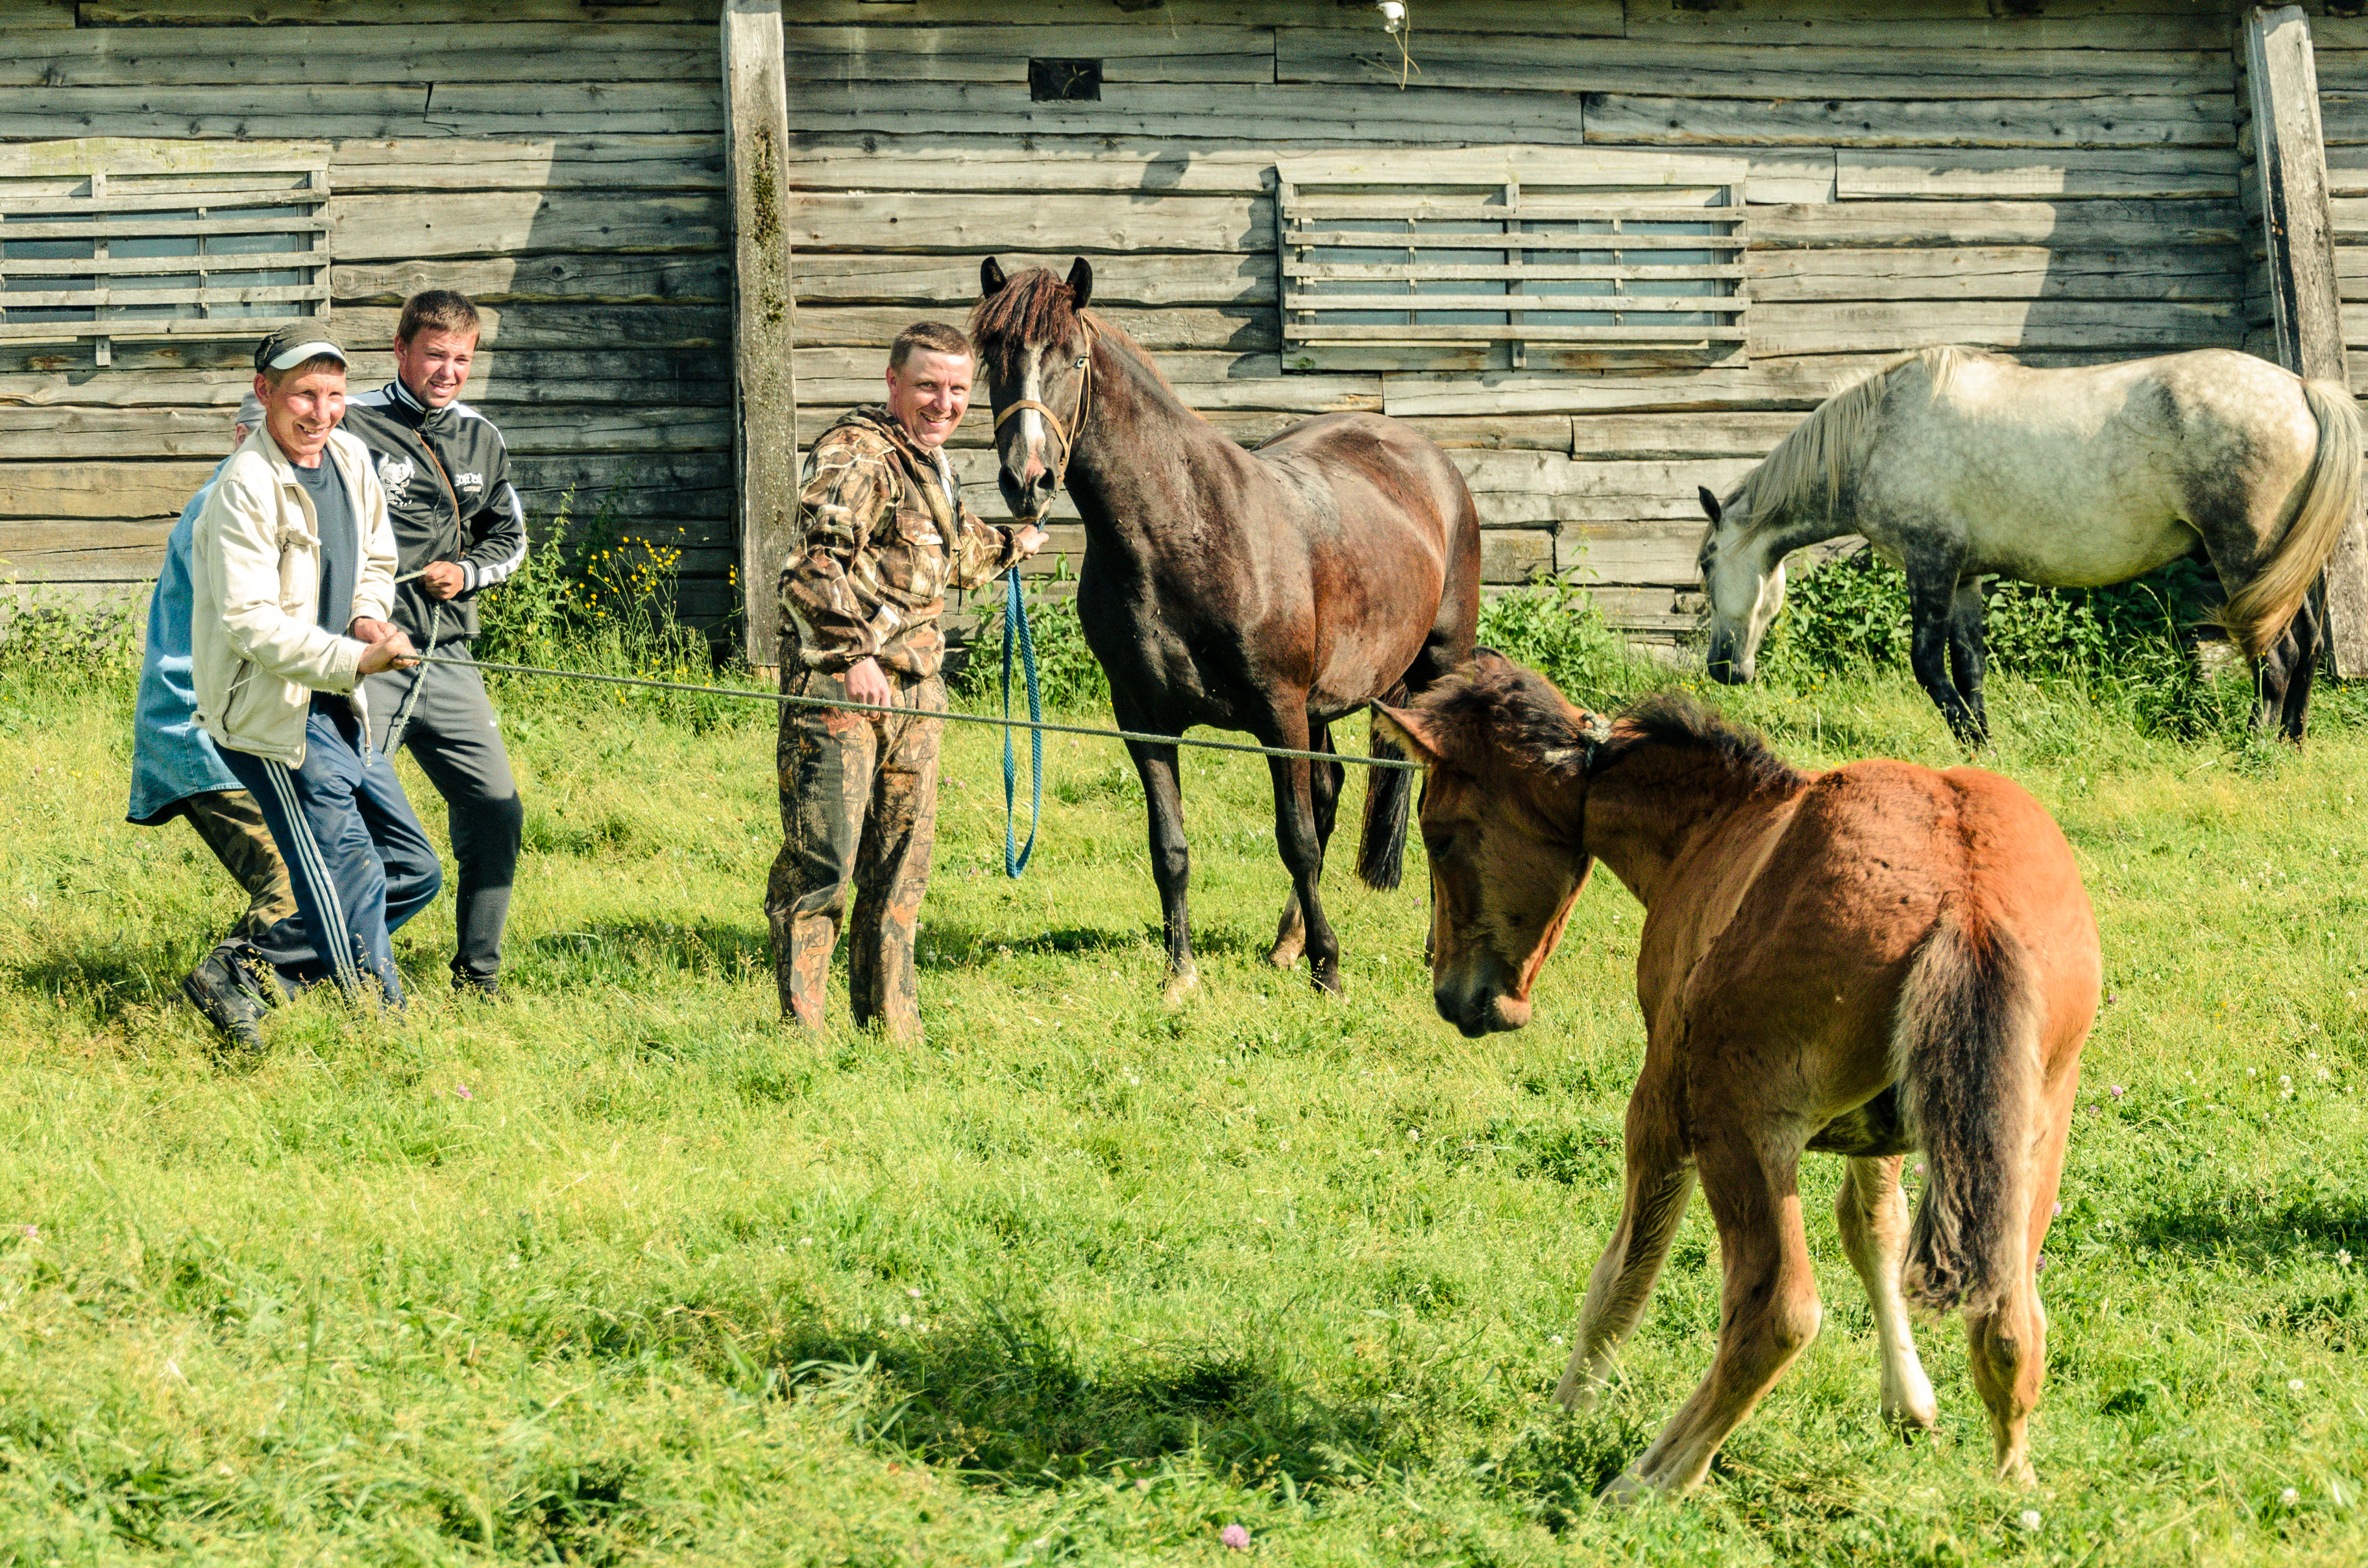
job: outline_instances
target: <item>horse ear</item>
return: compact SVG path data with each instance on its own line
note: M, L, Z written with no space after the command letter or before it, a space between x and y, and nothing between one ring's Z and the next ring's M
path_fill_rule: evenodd
M1394 743L1408 756L1429 767L1437 766L1444 760L1428 719L1410 710L1375 703L1372 710L1373 726L1379 738Z
M980 276L981 279L982 298L989 298L998 293L1004 287L1008 279L1004 270L996 257L990 255L983 260Z
M1074 294L1074 306L1083 310L1088 303L1093 283L1093 276L1090 265L1083 256L1075 259L1066 281Z
M1715 528L1723 521L1723 510L1717 497L1705 487L1698 487L1698 499L1707 517Z

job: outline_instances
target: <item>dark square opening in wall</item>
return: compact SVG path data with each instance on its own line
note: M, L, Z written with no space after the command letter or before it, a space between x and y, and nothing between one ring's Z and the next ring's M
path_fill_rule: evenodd
M1030 60L1029 77L1032 102L1098 101L1101 98L1102 62L1098 59L1040 59Z

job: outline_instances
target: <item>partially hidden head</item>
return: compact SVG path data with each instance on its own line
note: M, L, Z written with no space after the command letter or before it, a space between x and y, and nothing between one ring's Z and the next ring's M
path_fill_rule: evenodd
M970 332L992 386L1001 494L1013 515L1023 517L1040 517L1053 501L1087 411L1093 338L1085 312L1094 285L1091 267L1082 256L1075 260L1065 281L1045 268L1029 268L1009 276L991 256L981 264L981 299L971 318Z
M404 304L393 346L399 380L416 399L430 409L442 409L456 401L470 377L482 327L481 313L466 295L457 290L438 289L416 292Z
M263 425L286 459L307 469L316 465L333 430L342 419L346 398L347 358L341 347L309 324L296 323L276 331L257 345L253 358L256 375L251 389L260 407Z
M1723 502L1705 487L1697 495L1710 523L1701 548L1698 564L1708 602L1711 621L1707 657L1708 674L1723 685L1745 684L1754 677L1758 650L1785 600L1785 566L1773 529L1755 528L1748 484Z
M1434 1002L1441 1017L1469 1037L1521 1027L1530 1020L1531 985L1555 946L1592 862L1584 837L1588 767L1611 732L1607 719L1574 707L1539 675L1485 650L1478 657L1405 709L1377 707L1377 724L1428 769L1418 818L1432 880Z

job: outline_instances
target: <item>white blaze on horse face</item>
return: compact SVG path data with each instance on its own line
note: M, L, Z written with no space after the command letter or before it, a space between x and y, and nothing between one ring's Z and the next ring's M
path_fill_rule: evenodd
M1757 650L1783 603L1786 574L1781 558L1770 563L1770 541L1764 536L1748 538L1747 528L1736 524L1731 512L1726 521L1714 528L1705 550L1704 585L1712 619L1708 661L1713 677L1725 683L1747 682L1753 677Z

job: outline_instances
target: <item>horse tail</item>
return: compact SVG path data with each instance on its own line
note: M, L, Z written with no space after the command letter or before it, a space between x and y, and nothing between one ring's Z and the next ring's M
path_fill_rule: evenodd
M1970 916L1963 900L1952 898L1912 960L1896 1012L1893 1050L1909 1126L1917 1131L1931 1173L1911 1228L1902 1275L1903 1290L1913 1304L1933 1312L1993 1309L2005 1301L2023 1260L2031 1187L2032 1155L2040 1124L2042 1002L2029 953L2009 930Z
M1396 889L1402 881L1405 843L1415 790L1416 772L1406 768L1370 768L1361 824L1358 874L1368 887L1383 891ZM1369 751L1373 757L1406 761L1406 750L1383 735L1376 722L1369 731ZM1395 705L1406 700L1406 689L1402 685L1383 699Z
M2233 591L2218 618L2249 658L2259 659L2281 637L2359 508L2363 440L2361 415L2347 388L2328 381L2305 381L2302 391L2319 430L2314 460L2300 487L2300 502L2283 538L2251 579Z

